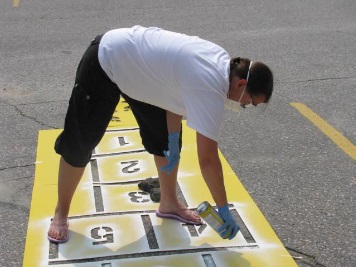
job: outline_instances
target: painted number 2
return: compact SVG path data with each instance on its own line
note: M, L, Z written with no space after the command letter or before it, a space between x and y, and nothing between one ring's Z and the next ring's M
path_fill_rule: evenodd
M121 162L121 165L129 165L124 167L122 169L123 174L124 173L134 173L139 171L140 169L141 168L136 168L134 167L138 165L138 160L133 160L135 161L131 161Z

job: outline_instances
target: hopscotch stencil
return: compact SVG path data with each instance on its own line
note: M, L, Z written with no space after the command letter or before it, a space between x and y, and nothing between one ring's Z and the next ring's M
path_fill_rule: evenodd
M40 131L39 135L35 178L23 267L42 266L56 266L71 267L75 266L102 267L125 266L129 267L144 266L199 266L203 267L250 266L274 266L293 267L297 266L279 240L222 155L221 154L231 212L239 223L241 229L236 238L230 241L221 239L215 231L206 224L195 226L168 219L156 218L155 211L159 205L151 200L149 194L138 189L138 183L149 177L156 178L157 173L153 158L143 148L136 123L127 105L121 102L104 137L93 153L92 159L87 166L74 198L68 221L70 240L63 244L54 244L49 242L46 237L56 203L57 177L59 156L53 151L53 144L60 131L56 130ZM200 173L195 146L195 133L184 125L182 157L177 185L180 200L193 210L204 200L214 203Z

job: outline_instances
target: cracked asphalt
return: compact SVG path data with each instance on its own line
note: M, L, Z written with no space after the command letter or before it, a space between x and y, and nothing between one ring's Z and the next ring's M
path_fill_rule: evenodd
M76 68L82 54L93 37L110 29L135 25L154 26L198 36L220 44L232 55L247 57L263 61L272 67L275 75L275 92L272 101L264 113L252 109L240 114L227 113L219 146L230 164L299 266L304 267L356 267L356 172L355 161L291 106L292 102L304 103L354 144L356 144L356 1L306 0L246 1L220 0L190 1L96 0L58 1L20 0L17 7L11 0L0 2L0 112L0 267L22 266L22 262L33 183L38 130L62 128Z

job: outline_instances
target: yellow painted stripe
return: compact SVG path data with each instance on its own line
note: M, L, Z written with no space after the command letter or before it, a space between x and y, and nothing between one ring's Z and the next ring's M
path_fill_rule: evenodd
M356 160L356 146L339 132L335 129L329 124L304 104L300 103L289 103L294 107L317 127L348 155L355 160Z
M244 267L280 266L287 267L298 267L234 172L220 151L219 154L224 172L226 190L229 197L230 209L241 221L241 230L233 240L222 239L212 228L205 225L199 226L187 226L177 221L161 219L154 215L160 204L151 200L150 196L139 190L138 183L148 177L157 177L157 170L152 156L144 152L136 120L125 102L121 100L108 130L96 148L92 160L87 166L73 198L70 214L70 242L56 246L49 245L47 233L57 201L57 177L60 156L52 149L56 139L62 130L40 130L37 151L35 177L24 257L23 267L31 267L35 266L52 267L74 266L78 262L85 267L112 266L138 267L155 266L169 266L174 267L187 266L204 267L208 266L229 267L235 266ZM178 184L183 198L190 208L196 208L202 201L207 201L214 205L214 201L201 175L196 150L196 133L183 121L184 147L180 163Z
M20 3L20 0L13 0L13 7L18 7Z

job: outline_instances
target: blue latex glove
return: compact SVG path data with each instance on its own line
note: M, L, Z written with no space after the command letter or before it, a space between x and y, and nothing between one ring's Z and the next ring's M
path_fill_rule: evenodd
M224 221L224 223L218 230L219 233L222 238L227 238L230 240L234 238L240 229L236 221L232 215L228 207L228 204L224 205L226 206L220 207L218 208L218 212L221 217Z
M166 171L169 175L178 163L180 158L179 144L180 132L172 132L174 133L169 133L168 140L168 151L163 151L163 152L165 156L169 163L161 168L162 171Z

